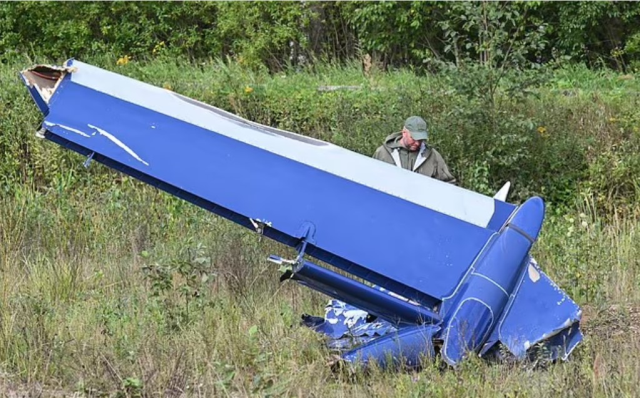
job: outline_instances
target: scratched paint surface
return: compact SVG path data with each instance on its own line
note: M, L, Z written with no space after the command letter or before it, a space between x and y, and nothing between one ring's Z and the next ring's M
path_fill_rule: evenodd
M63 125L49 122L45 120L44 125L50 127L59 127L63 129L74 133L87 138L95 137L98 132L100 136L104 136L116 145L122 149L130 155L135 159L147 166L150 165L138 156L135 152L120 140L112 134L104 130L99 127L89 124L86 126L91 130L96 130L89 134L85 133L85 132L78 129Z

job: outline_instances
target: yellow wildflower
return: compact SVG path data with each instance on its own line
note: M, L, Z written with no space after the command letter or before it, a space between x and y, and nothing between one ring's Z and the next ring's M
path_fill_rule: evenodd
M617 120L615 117L610 117L609 120L610 123L614 123L618 121Z
M249 93L253 92L253 88L249 86L246 86L244 90L246 94L251 94Z
M165 46L165 43L166 42L162 41L155 45L152 51L153 54L155 54L161 51Z
M167 90L172 90L172 87L170 83L166 82L163 84L163 88Z
M131 59L129 55L124 55L126 56L120 57L117 61L117 65L120 66L128 64L128 63L130 60Z
M546 127L542 126L540 126L537 128L537 132L543 137L547 137L549 135L547 131Z

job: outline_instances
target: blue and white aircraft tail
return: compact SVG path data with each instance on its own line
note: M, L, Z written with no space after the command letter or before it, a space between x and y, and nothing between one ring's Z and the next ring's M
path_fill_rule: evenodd
M370 316L349 317L344 307L341 316L348 321L340 325L336 318L327 318L312 326L337 340L354 331L349 326L358 326L368 338L341 355L347 362L374 360L384 365L400 363L417 364L422 356L441 355L448 364L455 365L471 354L487 355L503 345L517 358L525 358L534 346L547 346L552 358L566 359L581 339L579 307L542 272L529 253L540 232L544 216L544 202L536 196L518 206L506 202L506 191L493 198L413 173L326 142L251 122L212 106L148 84L71 59L63 67L38 66L21 71L21 77L44 116L40 136L147 183L298 250L298 257L289 261L273 255L270 260L291 266L282 278L295 280L337 300L331 311L345 305ZM306 260L307 255L332 265L352 277L344 276ZM395 250L392 243L401 239L412 251Z

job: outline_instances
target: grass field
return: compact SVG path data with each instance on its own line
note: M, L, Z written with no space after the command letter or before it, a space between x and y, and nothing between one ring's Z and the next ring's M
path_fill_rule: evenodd
M16 65L5 67L0 74L6 80L0 109L3 120L0 135L5 151L19 139L28 143L27 151L5 152L3 186L0 196L0 393L5 396L346 396L484 396L514 397L583 396L609 397L636 396L640 379L640 280L639 261L640 215L634 207L604 215L593 192L578 194L572 204L551 210L534 254L542 268L583 307L585 339L567 362L535 368L534 364L489 364L472 357L457 371L436 363L418 372L333 373L327 365L331 358L318 335L298 325L301 313L322 314L327 298L295 284L278 282L279 273L266 259L269 254L290 255L289 250L193 206L95 164L87 171L80 166L83 159L32 137L40 118L14 75ZM594 74L573 79L578 72L557 73L551 89L608 93L613 103L634 92L637 83ZM167 83L182 92L176 71L161 64L148 64L134 72L160 85ZM351 84L353 72L327 71L298 77L297 87L325 82ZM186 74L185 82L206 82L196 66ZM248 77L232 75L241 88ZM580 95L564 97L563 101L584 101ZM27 152L37 167L23 164ZM409 76L394 76L398 84ZM15 168L8 160L9 154L16 159Z

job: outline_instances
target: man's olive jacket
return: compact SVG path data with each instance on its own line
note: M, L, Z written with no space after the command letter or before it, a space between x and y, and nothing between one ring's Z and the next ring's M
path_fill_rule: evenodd
M400 141L402 137L402 132L397 132L388 136L380 147L374 153L373 158L407 169L432 178L451 183L457 182L450 172L443 158L436 149L423 144L418 151L412 152L406 149Z

